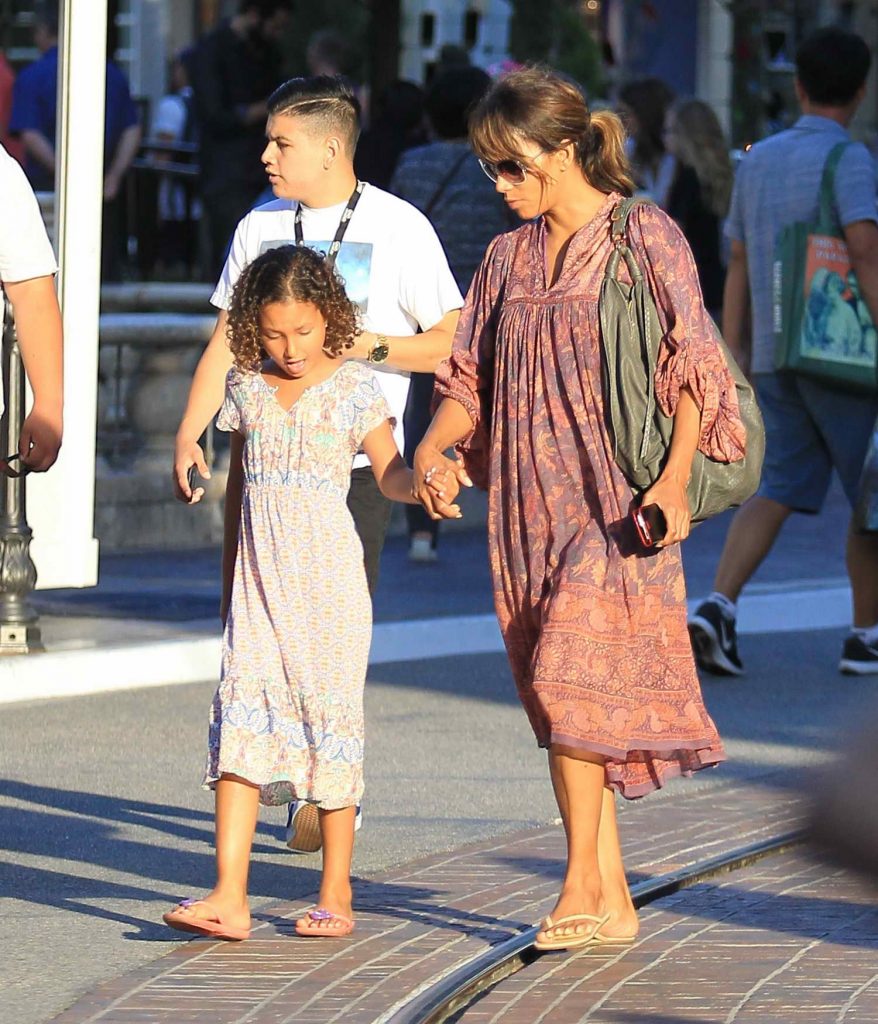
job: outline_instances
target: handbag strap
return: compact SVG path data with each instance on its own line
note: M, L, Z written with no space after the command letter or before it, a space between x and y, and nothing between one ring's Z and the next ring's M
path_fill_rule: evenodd
M628 242L628 221L633 208L638 205L647 206L656 206L653 201L645 197L627 197L618 203L611 214L611 241L614 248L605 268L605 278L617 280L620 261L624 259L633 282L642 279L642 273Z
M422 212L429 218L438 201L445 192L448 186L456 176L471 151L466 147L463 152L454 162L440 183Z
M837 167L844 152L851 143L847 140L834 145L828 155L824 167L820 183L818 222L821 227L828 231L834 228L836 219L834 215L835 197L834 183Z
M617 204L611 215L611 238L613 249L606 266L604 280L618 280L620 262L624 259L633 285L641 285L640 293L643 302L650 301L654 304L651 293L628 241L628 221L634 206L656 206L649 198L635 196L626 198ZM646 308L637 311L637 324L642 356L646 369L646 405L641 442L640 458L645 459L649 447L656 405L655 388L655 362L652 340L650 336L651 321Z

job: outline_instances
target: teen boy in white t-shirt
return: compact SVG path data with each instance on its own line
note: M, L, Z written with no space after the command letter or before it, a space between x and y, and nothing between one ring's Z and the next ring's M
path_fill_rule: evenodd
M358 186L352 163L358 132L358 105L350 89L338 78L290 79L269 98L268 141L262 160L277 199L252 211L238 224L225 267L211 301L221 309L214 332L198 365L176 442L174 476L176 496L191 503L200 499L203 489L190 490L186 473L194 464L203 478L210 476L197 440L222 403L225 377L233 362L225 333L227 308L233 287L244 267L265 249L297 240L327 252L340 232L342 236L336 264L350 295L362 308L364 331L345 357L372 361L397 420L396 441L402 446L402 423L411 372L432 372L449 353L462 301L438 238L428 220L411 205L371 185L364 186L345 227L341 219ZM377 582L378 563L391 507L378 491L364 455L356 457L349 502L363 545L370 588Z
M57 264L32 190L21 167L0 144L0 284L12 306L23 364L34 395L33 406L22 426L19 450L21 461L32 471L46 471L55 461L61 444L63 412L62 359L62 334L61 317L54 286ZM0 459L11 453L0 452Z
M268 100L267 143L262 159L276 199L250 212L238 225L224 269L211 301L221 309L214 332L198 365L175 445L174 485L177 496L188 503L200 500L203 488L190 489L186 476L193 464L205 479L210 475L197 440L223 402L225 376L233 363L225 331L231 291L245 265L268 248L297 241L334 255L350 297L361 307L364 330L345 357L371 361L396 419L396 441L403 451L403 417L411 372L433 372L450 351L462 299L435 231L422 213L404 201L371 185L359 186L352 165L359 130L357 100L339 78L319 77L288 80ZM374 592L380 556L390 515L390 503L379 493L365 455L355 457L348 503L363 546L369 589ZM312 805L292 805L287 845L299 851L320 848Z

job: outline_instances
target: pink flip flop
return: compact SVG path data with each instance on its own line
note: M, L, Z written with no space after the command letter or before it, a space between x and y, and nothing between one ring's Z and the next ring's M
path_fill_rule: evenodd
M172 928L181 931L228 941L243 941L250 937L250 929L238 928L225 924L222 916L213 905L204 900L183 899L174 910L163 913L163 921ZM214 920L196 917L189 910L198 903L207 907L214 916Z
M355 926L355 922L346 916L331 912L323 907L317 907L307 912L307 918L314 922L323 922L336 920L342 922L343 927L328 929L313 928L308 926L300 928L297 921L295 928L297 934L302 937L335 938L342 938L351 934Z

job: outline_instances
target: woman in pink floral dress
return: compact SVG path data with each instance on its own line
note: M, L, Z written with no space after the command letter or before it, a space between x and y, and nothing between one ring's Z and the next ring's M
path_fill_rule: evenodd
M632 186L625 163L622 126L612 113L591 114L578 89L550 72L526 68L497 82L470 118L471 141L498 190L526 224L492 242L467 298L450 360L440 367L436 383L443 400L414 461L416 492L434 516L446 513L430 482L456 466L441 453L456 443L464 459L455 479L489 486L489 543L497 612L518 691L540 745L548 748L550 772L568 840L568 865L561 893L536 940L541 949L633 941L638 923L626 882L616 825L614 790L631 799L724 758L721 742L702 701L686 629L685 589L678 544L690 531L686 485L696 448L723 462L743 457L745 436L732 380L705 310L690 249L675 224L656 207L636 207L629 222L629 239L659 308L664 334L655 388L663 409L676 417L672 446L664 472L642 501L661 506L669 527L664 544L652 555L635 548L625 524L636 495L614 461L603 411L598 296L611 245L610 215ZM457 482L445 483L443 501L453 501Z

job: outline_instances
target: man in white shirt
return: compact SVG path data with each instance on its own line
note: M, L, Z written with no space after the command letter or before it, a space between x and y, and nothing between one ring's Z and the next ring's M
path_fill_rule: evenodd
M198 439L223 402L225 376L233 363L226 335L226 312L234 285L245 265L268 248L294 242L328 253L345 281L349 296L360 306L365 330L345 356L372 362L396 419L396 441L403 451L403 419L411 372L432 372L449 354L462 300L441 245L428 219L410 204L371 185L358 183L352 165L359 129L359 106L350 88L340 78L319 77L291 79L276 90L268 100L267 145L261 158L276 199L250 212L239 224L212 301L220 310L215 330L197 367L175 446L174 487L182 501L197 502L204 490L190 487L186 476L193 465L204 478L210 477ZM348 503L363 545L369 589L374 591L382 547L390 515L390 503L380 494L364 454L355 458Z
M63 382L61 317L54 286L57 265L34 194L20 165L0 145L0 283L13 309L19 346L26 374L33 391L34 403L22 427L19 450L21 461L30 471L45 471L55 462L61 444L63 424ZM0 452L1 459L13 453Z

